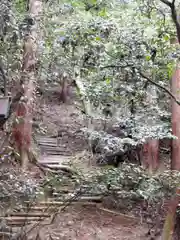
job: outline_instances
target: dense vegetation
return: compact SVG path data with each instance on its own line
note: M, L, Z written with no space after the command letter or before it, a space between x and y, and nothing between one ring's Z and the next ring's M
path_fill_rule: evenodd
M8 119L10 137L13 142L8 156L17 156L25 167L32 156L31 152L32 122L31 110L36 111L31 99L36 103L36 97L55 86L59 89L59 100L65 101L68 94L67 85L74 85L81 102L81 110L85 118L91 119L93 128L85 128L81 130L89 141L91 149L94 154L97 165L112 165L119 168L107 169L89 175L89 179L80 179L77 175L78 182L89 181L89 185L95 190L94 184L99 187L96 191L112 195L113 190L118 188L121 198L127 198L134 201L153 201L155 212L158 201L171 198L179 186L180 154L180 135L179 131L180 123L180 101L178 90L180 86L179 71L179 45L180 41L179 6L180 1L156 0L115 0L109 1L103 0L60 0L43 2L42 9L35 11L33 7L37 0L25 1L21 0L9 1L3 0L0 4L0 16L2 23L0 27L0 55L1 91L7 95L7 91L12 97L12 103L10 107L11 118ZM165 149L169 154L162 154L162 145L169 145ZM169 171L162 172L162 165ZM97 128L97 122L101 122L101 126ZM151 176L151 172L160 174Z

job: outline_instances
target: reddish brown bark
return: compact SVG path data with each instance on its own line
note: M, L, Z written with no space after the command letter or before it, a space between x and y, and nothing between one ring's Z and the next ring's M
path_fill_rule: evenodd
M21 81L23 82L24 90L24 95L16 109L16 118L17 120L14 125L13 130L13 137L15 141L16 147L20 154L22 167L25 169L28 167L29 155L31 145L32 129L32 116L34 108L34 95L36 79L36 68L37 58L36 56L37 44L36 42L38 37L36 32L37 28L37 21L34 28L30 31L28 36L25 37L24 42L23 51L22 70L22 74ZM32 17L36 20L38 20L38 16L42 9L42 2L38 0L28 0L29 7L29 12Z
M149 140L147 144L147 159L148 167L149 171L154 171L158 169L159 165L159 140L157 139L151 139L153 140Z
M151 172L156 171L159 167L159 140L157 139L147 139L147 141L145 145L144 143L143 166ZM157 96L156 87L154 86L149 86L149 87L147 90L147 96L146 100L150 107L157 104ZM152 126L153 126L154 122L151 120L149 120L149 127Z
M179 105L174 101L172 99L172 113L171 117L172 127L172 133L178 138L173 140L172 141L172 148L171 165L171 169L174 170L180 170L180 105ZM171 90L178 100L180 100L180 64L177 65L177 66L171 82Z
M156 171L159 167L159 140L157 139L148 139L146 144L144 144L143 149L142 160L143 158L142 164L145 169L148 169L149 173L150 172Z

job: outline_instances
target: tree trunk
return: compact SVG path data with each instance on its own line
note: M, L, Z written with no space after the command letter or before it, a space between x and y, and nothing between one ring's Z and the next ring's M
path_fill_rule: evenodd
M150 172L156 171L159 167L159 140L157 139L150 139L152 140L148 140L147 147L147 159L149 173Z
M22 165L23 169L27 169L29 160L29 152L31 147L32 127L32 115L34 108L34 93L36 85L36 68L37 60L36 56L37 52L37 42L36 44L38 38L37 34L38 24L38 17L42 9L42 2L38 0L29 0L28 3L29 3L28 8L30 17L31 17L36 21L29 33L25 36L24 41L23 53L22 72L21 81L23 86L24 92L23 97L17 107L16 113L16 117L17 121L14 125L13 131L13 135L15 142L16 147L20 155Z
M148 168L148 171L151 172L155 171L158 169L159 165L159 139L148 139L146 145L145 143L146 153L146 168ZM147 101L150 108L155 105L157 104L157 96L156 87L154 86L149 86L147 90ZM149 125L150 126L154 124L152 121L153 120L150 120Z
M176 102L172 100L172 113L171 117L172 127L172 133L178 138L173 140L172 139L171 165L171 169L174 170L180 170L180 107ZM180 100L180 68L180 64L177 64L177 66L174 74L172 80L171 85L171 89L172 93L176 96L177 100Z
M172 139L171 150L171 169L174 170L180 170L180 106L173 100L171 100L171 109L172 113L171 116L172 134L176 136L178 138L173 140ZM172 94L176 97L177 100L180 100L179 89L180 91L180 68L179 70L180 65L178 62L176 67L175 72L172 78L171 85L171 90ZM173 40L172 38L171 44L179 44L178 38L174 38Z

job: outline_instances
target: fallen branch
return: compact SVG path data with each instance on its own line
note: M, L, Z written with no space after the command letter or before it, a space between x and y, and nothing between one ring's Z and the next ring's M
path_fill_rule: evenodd
M126 220L131 222L132 223L133 222L137 224L137 223L139 220L139 219L133 216L128 216L130 215L123 214L119 212L114 211L106 208L100 207L98 209L109 214L112 214L116 216L119 216Z

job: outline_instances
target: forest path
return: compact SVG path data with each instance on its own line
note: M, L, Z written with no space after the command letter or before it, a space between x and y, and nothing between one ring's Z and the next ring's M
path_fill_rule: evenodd
M68 194L60 188L59 191L54 193L52 197L46 199L33 204L30 208L26 208L13 212L6 217L9 226L20 227L27 225L27 228L34 228L32 230L26 239L29 240L36 239L37 233L39 233L39 239L42 240L54 239L81 240L112 240L116 239L121 240L143 240L149 238L144 236L147 231L146 227L141 225L139 219L111 211L102 208L101 203L95 203L97 202L101 202L100 196L94 196L94 200L88 202L88 196L81 195L79 199L75 201L69 206L65 210L63 200ZM39 101L40 105L39 108L40 110L39 115L36 115L36 120L39 121L46 130L46 134L38 134L35 138L40 149L40 156L38 159L39 164L47 166L56 171L58 170L59 166L67 166L78 154L83 156L80 161L79 167L82 163L83 167L88 167L89 160L84 164L85 157L85 152L88 152L88 145L81 131L81 128L86 126L85 120L81 112L77 110L74 100L69 104L59 104L54 101L44 100ZM53 212L58 209L59 213L56 217L55 221L52 221ZM67 188L65 185L65 191Z

